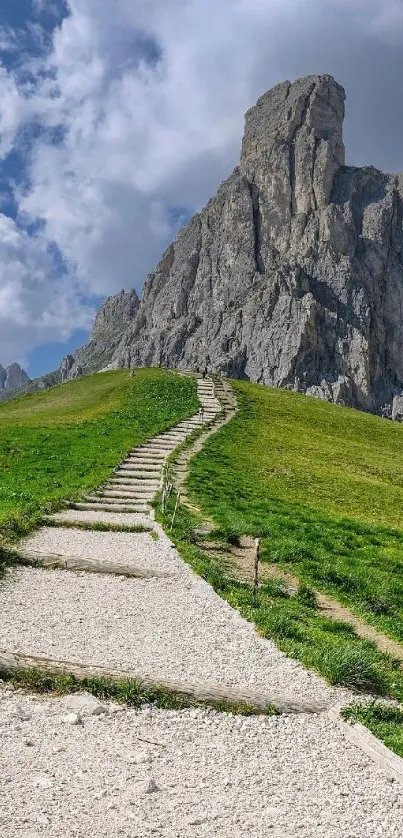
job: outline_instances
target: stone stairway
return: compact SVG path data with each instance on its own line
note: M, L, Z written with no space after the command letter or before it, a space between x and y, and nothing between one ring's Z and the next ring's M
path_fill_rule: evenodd
M221 411L221 405L215 393L216 385L211 377L197 379L197 392L200 404L199 413L180 422L175 426L132 450L118 466L108 480L92 494L83 496L82 501L67 504L70 509L93 512L98 511L116 513L136 513L153 517L152 502L162 485L163 471L166 460L172 453L190 434L213 421Z

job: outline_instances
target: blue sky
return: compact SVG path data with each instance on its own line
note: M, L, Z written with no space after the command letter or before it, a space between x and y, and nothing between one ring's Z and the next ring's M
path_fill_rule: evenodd
M262 92L282 80L317 72L330 72L347 88L345 137L348 164L372 164L390 171L403 170L403 100L400 92L403 67L403 0L244 0L120 0L3 0L0 9L0 363L21 362L33 377L58 366L62 357L86 339L99 301L123 288L141 290L144 280L179 226L213 194L238 159L244 112Z

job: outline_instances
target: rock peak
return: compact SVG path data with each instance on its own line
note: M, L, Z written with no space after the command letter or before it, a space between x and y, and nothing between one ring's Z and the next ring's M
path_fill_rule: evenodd
M28 376L18 363L14 362L5 369L0 363L0 394L6 392L15 391L31 382Z
M342 135L345 93L343 88L329 75L312 75L298 80L292 84L288 81L278 85L259 98L256 105L247 112L241 157L241 171L263 196L261 211L266 241L280 241L280 252L289 251L292 246L294 219L297 219L297 236L305 217L329 203L335 174L345 161Z

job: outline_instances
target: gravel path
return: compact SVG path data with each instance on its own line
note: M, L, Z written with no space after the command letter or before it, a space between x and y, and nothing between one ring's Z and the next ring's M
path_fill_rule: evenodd
M321 838L398 838L402 835L403 803L402 788L346 740L341 730L328 717L239 718L207 711L118 710L116 705L103 715L83 716L83 723L74 727L63 722L69 706L65 699L32 700L0 689L0 833L3 838L88 838L91 834L99 838L148 838L154 835L170 838Z
M0 586L0 648L31 655L89 663L125 669L162 678L252 687L263 687L269 692L300 698L332 702L340 700L345 693L328 687L323 680L280 652L273 643L258 636L253 627L217 595L208 584L189 572L178 578L141 580L64 571L25 568L10 570L7 584Z

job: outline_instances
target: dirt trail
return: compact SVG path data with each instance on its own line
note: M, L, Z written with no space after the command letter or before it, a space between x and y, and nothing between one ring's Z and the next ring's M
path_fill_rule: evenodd
M315 590L319 613L331 619L343 622L352 626L357 635L374 643L380 651L389 655L403 662L403 645L378 631L341 604L335 598ZM251 537L243 536L240 540L239 546L235 546L225 550L218 549L218 545L206 541L199 544L202 549L214 554L243 581L253 582L253 566L255 550L254 541ZM275 565L261 562L259 566L259 575L261 579L280 579L285 580L290 591L297 591L300 583L297 577Z

